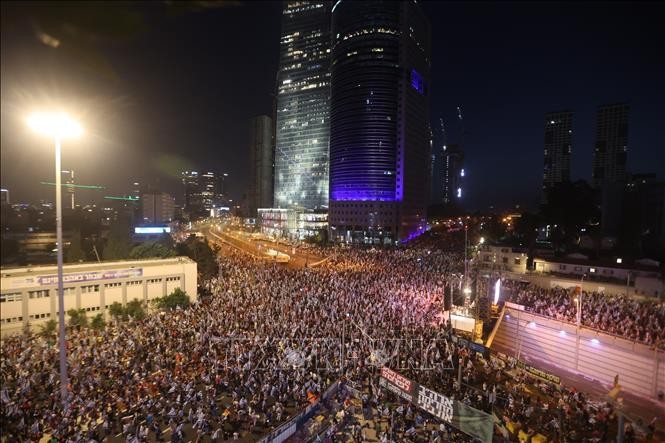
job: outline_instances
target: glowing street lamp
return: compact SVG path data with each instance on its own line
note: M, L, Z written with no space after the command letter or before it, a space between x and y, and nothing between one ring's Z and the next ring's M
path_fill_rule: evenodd
M63 250L62 227L61 165L61 139L76 138L82 135L83 131L81 125L63 112L55 113L36 113L29 116L27 120L28 126L37 133L50 137L54 140L55 150L56 230L57 252L57 271L59 310L59 353L60 375L60 391L64 410L67 406L67 393L68 381L65 342L65 329L63 277Z

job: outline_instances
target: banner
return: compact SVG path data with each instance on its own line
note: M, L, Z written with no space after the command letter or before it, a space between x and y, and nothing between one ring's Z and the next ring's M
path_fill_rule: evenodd
M415 391L415 383L386 367L381 368L381 376L379 382L380 385L393 392L402 398L410 402L413 402L413 395Z
M63 275L63 283L81 282L85 282L101 280L105 280L123 278L133 278L142 276L142 268L132 268L130 269L125 269L109 271L96 271L81 273L72 273ZM57 284L58 280L57 275L48 275L35 278L39 284L39 285L44 286Z
M414 382L396 372L384 367L381 372L380 385L393 392L446 423L467 434L478 439L484 443L491 443L493 431L493 421L492 416L482 411L478 410Z
M509 356L503 353L497 353L496 356L501 360L513 363L518 368L523 370L533 376L540 378L544 380L558 385L561 381L560 377L554 374L549 373L545 371L532 366L523 361L517 359L511 356Z
M490 349L483 345L467 339L453 335L451 338L453 342L479 353L486 359L489 359L490 355Z

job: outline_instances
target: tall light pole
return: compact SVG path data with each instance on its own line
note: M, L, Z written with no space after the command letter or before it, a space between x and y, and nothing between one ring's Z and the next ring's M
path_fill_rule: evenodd
M81 135L83 131L80 125L65 113L60 112L56 113L34 113L27 120L28 125L36 132L53 138L55 147L55 170L56 192L56 225L58 300L59 304L59 355L60 377L60 393L63 410L67 408L68 398L67 392L68 382L66 350L64 291L63 286L63 257L62 218L61 168L61 139L66 138L75 138Z

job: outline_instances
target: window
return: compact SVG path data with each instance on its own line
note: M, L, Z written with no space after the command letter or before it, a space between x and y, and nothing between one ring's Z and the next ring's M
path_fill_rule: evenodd
M22 301L22 293L18 292L14 293L10 293L0 294L0 303L8 302L21 301Z
M502 263L507 264L508 262L508 257L502 257Z
M129 286L138 285L142 284L142 281L140 280L136 281L130 281L126 282L126 285Z
M567 266L563 264L560 264L559 266L559 270L566 270Z
M81 293L92 293L99 292L99 285L91 285L87 286L81 286Z
M29 298L31 299L35 299L49 297L49 290L38 290L36 291L29 291Z
M180 277L167 277L166 279L167 283L169 281L180 281Z
M149 279L148 282L149 284L156 283L161 283L162 281L162 279L160 278L158 279Z
M521 263L521 259L519 257L515 257L517 258L514 258L514 264L516 265L520 265Z
M108 283L104 285L105 287L106 288L119 287L123 284L119 282L114 282L116 283Z

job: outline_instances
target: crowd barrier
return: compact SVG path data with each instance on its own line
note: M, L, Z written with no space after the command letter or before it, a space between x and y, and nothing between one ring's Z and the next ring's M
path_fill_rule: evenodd
M336 394L339 389L340 382L336 381L328 388L316 402L307 406L304 410L288 421L282 424L268 435L260 440L259 443L281 443L297 433L304 425L311 418L318 412L321 407L321 402L326 401L331 397Z

